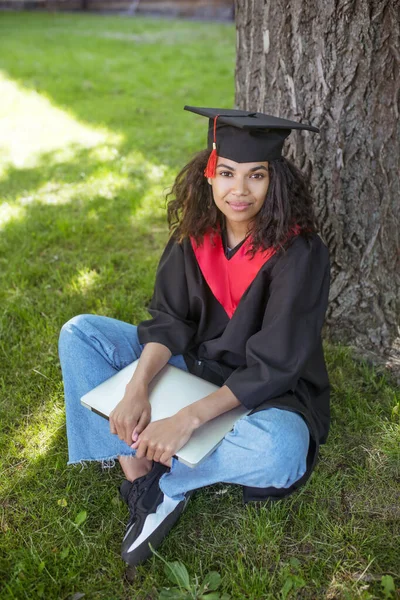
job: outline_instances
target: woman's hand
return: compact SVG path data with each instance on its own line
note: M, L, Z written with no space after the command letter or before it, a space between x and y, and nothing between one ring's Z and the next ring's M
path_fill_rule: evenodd
M136 455L139 458L143 457L170 466L170 459L179 449L183 447L190 438L193 432L196 428L193 422L182 412L178 412L176 415L150 423L139 436L138 440L131 445L132 448L137 450Z
M136 436L144 430L150 422L151 416L151 407L148 397L148 385L132 386L128 384L123 398L110 414L109 419L111 433L116 434L129 445L137 438Z

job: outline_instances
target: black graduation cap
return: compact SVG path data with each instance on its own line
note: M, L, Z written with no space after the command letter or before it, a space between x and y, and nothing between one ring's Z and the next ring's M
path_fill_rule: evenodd
M208 148L212 150L205 174L210 177L215 176L215 167L218 155L223 157L241 163L245 162L270 161L280 158L284 141L288 136L292 129L307 130L318 133L319 129L313 126L256 112L219 108L209 108L195 107L186 105L183 109L209 118L208 143Z

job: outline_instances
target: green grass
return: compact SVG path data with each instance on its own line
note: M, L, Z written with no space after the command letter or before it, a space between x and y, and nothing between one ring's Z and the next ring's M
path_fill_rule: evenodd
M0 561L1 599L66 599L81 591L87 599L157 599L157 591L168 584L161 561L154 559L137 569L136 578L126 571L118 554L127 512L118 497L119 469L103 471L98 464L68 468L61 379L57 355L57 335L62 324L77 313L94 312L136 323L146 316L145 306L151 295L156 264L167 237L163 192L172 182L179 166L205 144L205 120L181 111L184 104L233 106L235 29L230 25L72 15L0 14L0 404ZM184 561L192 575L203 576L211 569L223 575L222 588L235 599L325 599L384 598L381 576L399 574L399 423L394 408L400 404L400 392L367 367L354 364L346 348L326 347L333 390L331 435L309 484L292 498L271 506L242 506L240 489L222 484L198 492L160 550L165 559ZM78 526L75 518L84 510L88 517Z

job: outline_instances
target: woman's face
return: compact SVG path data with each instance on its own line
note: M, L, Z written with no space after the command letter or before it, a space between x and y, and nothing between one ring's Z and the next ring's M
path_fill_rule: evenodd
M218 156L216 176L207 180L211 186L215 204L224 215L228 221L237 224L250 224L263 205L265 200L269 184L269 177L268 162L239 163Z

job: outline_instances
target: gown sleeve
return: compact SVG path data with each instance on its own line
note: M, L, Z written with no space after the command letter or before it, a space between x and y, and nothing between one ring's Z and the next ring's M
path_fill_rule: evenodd
M140 343L158 342L168 347L173 355L184 354L196 332L196 324L188 319L189 305L188 291L185 270L184 255L182 246L171 239L164 250L158 266L153 296L148 309L153 319L144 321L138 325L138 335Z
M321 331L328 302L329 282L329 257L327 248L317 236L309 241L299 237L278 260L272 269L268 300L263 318L261 330L249 338L246 345L246 366L240 367L231 374L225 383L245 407L253 409L268 400L294 390L305 366L320 340Z

